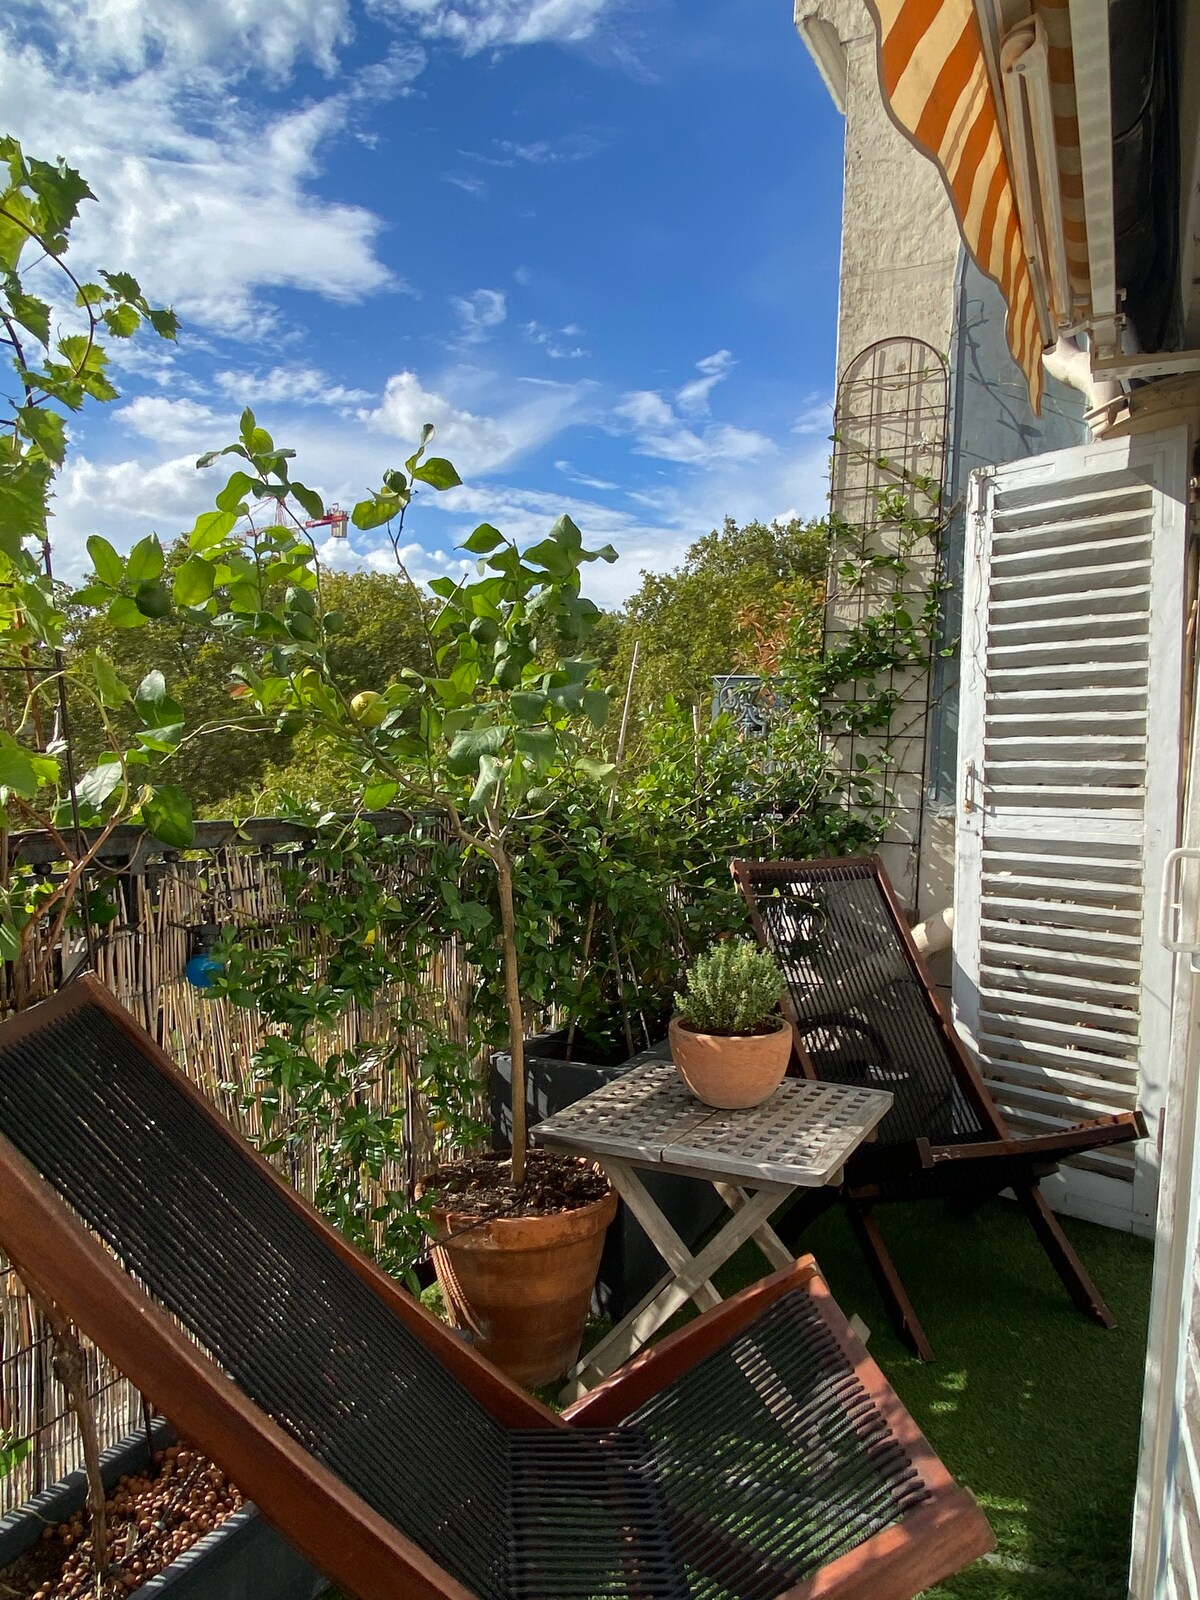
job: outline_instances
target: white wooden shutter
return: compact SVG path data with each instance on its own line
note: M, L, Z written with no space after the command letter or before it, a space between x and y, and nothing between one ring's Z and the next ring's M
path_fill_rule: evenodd
M1107 440L975 473L967 534L955 908L954 1007L1001 1110L1016 1132L1050 1131L1090 1117L1142 1106L1152 1137L1074 1162L1046 1190L1058 1209L1143 1233L1151 1232L1157 1172L1156 1139L1170 1035L1171 958L1157 938L1157 899L1163 861L1177 835L1187 464L1187 431L1174 429L1127 439Z

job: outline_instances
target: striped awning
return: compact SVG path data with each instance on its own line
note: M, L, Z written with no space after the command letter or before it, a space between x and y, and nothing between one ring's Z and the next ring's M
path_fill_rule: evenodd
M880 78L894 121L940 167L966 246L981 269L998 283L1007 305L1006 335L1015 360L1027 379L1032 408L1039 413L1042 393L1042 350L1048 338L1044 310L1041 317L1001 130L1001 116L992 87L973 0L868 0L878 24Z

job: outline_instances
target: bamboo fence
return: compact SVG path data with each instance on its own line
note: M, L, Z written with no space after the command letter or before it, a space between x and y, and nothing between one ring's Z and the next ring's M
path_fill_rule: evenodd
M256 930L251 936L269 940L282 925L291 924L288 937L309 938L289 907L280 880L281 857L263 837L279 838L280 826L209 824L199 837L219 841L182 859L175 853L146 857L141 843L125 863L107 867L108 882L119 882L121 915L94 943L89 957L95 973L223 1112L252 1139L262 1130L252 1060L267 1030L257 1012L206 996L183 976L197 927L213 922ZM386 1187L410 1191L416 1176L452 1153L435 1139L415 1088L415 1069L425 1029L436 1026L443 1037L463 1039L471 976L456 946L430 946L416 991L381 990L373 1007L348 1011L326 1038L332 1052L372 1039L388 1047L368 1097L377 1108L405 1107L405 1171L384 1174ZM13 1509L83 1463L75 1424L51 1370L52 1345L47 1331L17 1277L0 1255L0 1437L30 1440L30 1452L0 1483L0 1516ZM143 1426L142 1399L98 1351L87 1349L102 1448ZM287 1154L277 1158L292 1183L311 1196L319 1150L289 1142ZM63 942L45 987L52 987L90 954L78 933ZM389 870L400 897L425 868L415 851ZM28 989L7 968L0 977L0 1015L14 1008L18 993L28 1002ZM407 1027L396 1020L396 1002L415 999L418 1023Z

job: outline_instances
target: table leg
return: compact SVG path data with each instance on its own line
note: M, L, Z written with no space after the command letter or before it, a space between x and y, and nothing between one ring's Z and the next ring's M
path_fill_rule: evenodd
M771 1265L777 1268L788 1268L794 1264L795 1256L765 1221L760 1228L751 1236ZM715 1181L714 1187L730 1209L736 1213L748 1202L749 1197L744 1187Z
M671 1276L589 1352L573 1370L561 1397L565 1401L579 1396L630 1358L688 1299L694 1299L703 1308L720 1301L708 1279L767 1219L791 1190L786 1184L765 1185L743 1204L726 1225L694 1258L655 1206L637 1176L623 1164L608 1160L605 1164L616 1187L673 1269Z

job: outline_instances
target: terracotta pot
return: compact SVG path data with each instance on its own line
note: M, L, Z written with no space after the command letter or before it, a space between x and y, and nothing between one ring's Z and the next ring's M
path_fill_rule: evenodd
M473 1333L474 1347L516 1382L533 1389L562 1377L577 1359L607 1228L617 1212L617 1194L610 1188L606 1196L583 1207L542 1217L500 1218L476 1225L473 1217L434 1206L430 1215L439 1238L468 1230L432 1252L436 1274L452 1323Z
M707 1105L724 1109L748 1108L762 1103L777 1089L785 1076L792 1048L791 1028L782 1017L775 1032L753 1035L719 1035L697 1032L676 1018L672 1018L668 1027L671 1053L678 1072L692 1093Z

